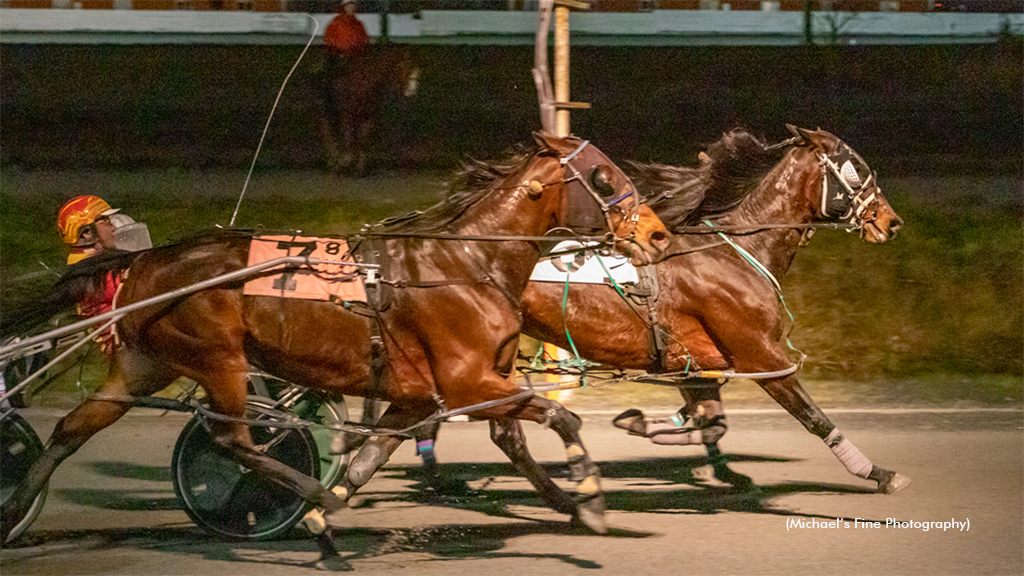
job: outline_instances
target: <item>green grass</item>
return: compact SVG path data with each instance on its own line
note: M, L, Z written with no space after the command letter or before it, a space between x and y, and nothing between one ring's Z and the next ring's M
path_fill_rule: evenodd
M798 253L790 272L782 281L786 301L796 320L791 340L809 356L801 373L810 390L837 402L901 398L908 402L933 403L964 402L1020 404L1024 396L1024 219L1020 180L1009 178L883 178L882 183L892 206L906 221L904 230L890 243L870 246L854 234L822 230ZM216 225L229 224L245 179L245 171L201 172L149 170L133 172L0 172L0 306L6 308L42 292L53 277L23 278L46 267L61 268L65 256L52 220L61 200L76 194L96 193L149 227L155 245ZM430 206L443 197L445 174L389 174L361 180L335 178L314 172L256 172L234 223L241 228L298 229L311 235L352 233L368 222ZM606 394L622 398L676 398L675 390L624 384L581 391L576 397L602 399ZM763 402L767 398L754 384L737 381L726 387L727 402ZM54 389L74 391L76 379L69 372ZM99 379L89 368L84 380Z

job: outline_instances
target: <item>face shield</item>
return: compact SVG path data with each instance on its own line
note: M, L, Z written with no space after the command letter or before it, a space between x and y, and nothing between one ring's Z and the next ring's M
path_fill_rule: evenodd
M152 244L149 233L148 228L145 223L136 222L131 217L121 214L114 214L109 217L110 222L114 227L115 248L127 251L138 251L152 248Z

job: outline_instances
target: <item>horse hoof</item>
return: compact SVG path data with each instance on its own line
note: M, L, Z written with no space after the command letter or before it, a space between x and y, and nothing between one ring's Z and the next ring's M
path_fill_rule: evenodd
M328 571L351 571L354 569L338 555L332 556L325 555L316 562L315 567L317 570Z
M322 534L326 529L327 525L323 514L319 510L314 508L303 517L301 521L302 523L312 534L317 535Z
M334 528L339 527L343 527L347 524L345 512L350 507L348 506L321 514L315 521L318 525L321 521L324 526L324 531L328 527Z
M646 436L646 425L642 411L635 409L629 409L614 418L612 422L614 426L628 431L631 435Z
M905 488L912 482L909 478L895 472L886 472L882 479L878 482L878 492L880 493L890 495Z
M605 506L603 496L599 495L578 503L576 518L580 522L590 530L598 534L607 534L607 528L605 520Z

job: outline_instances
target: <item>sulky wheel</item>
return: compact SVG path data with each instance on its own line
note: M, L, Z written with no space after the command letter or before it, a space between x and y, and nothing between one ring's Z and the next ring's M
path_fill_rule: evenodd
M25 478L32 464L42 455L44 448L39 438L27 421L13 411L0 416L0 503L6 502ZM42 510L48 490L45 486L33 502L24 518L13 529L8 536L7 542L13 541L27 529Z
M204 529L225 538L237 540L265 540L277 537L291 530L310 508L297 494L237 464L216 448L201 416L197 414L188 422L177 440L172 459L172 479L175 491L185 510L195 523ZM314 436L305 428L271 428L255 425L249 427L256 446L265 446L268 455L302 473L320 478L320 456ZM267 399L250 397L248 417L267 419L266 411L273 403Z
M348 412L347 405L344 399L336 400L325 400L313 393L307 393L290 409L298 418L315 424L309 429L313 436L319 453L321 485L329 488L335 486L342 478L350 458L350 454L331 454L330 449L333 436L339 432L332 428L343 424L348 419Z
M336 429L348 419L348 408L343 396L332 399L321 393L294 385L272 375L258 371L251 371L249 375L250 393L254 393L257 397L272 398L279 409L289 412L298 418L313 424L310 428L318 447L320 456L321 484L326 487L334 487L344 475L351 454L331 454L331 443L334 436L339 433Z

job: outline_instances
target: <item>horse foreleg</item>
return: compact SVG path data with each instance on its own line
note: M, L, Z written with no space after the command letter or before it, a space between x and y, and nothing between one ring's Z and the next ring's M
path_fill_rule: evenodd
M759 380L758 384L775 400L800 422L808 431L822 439L848 471L855 476L877 482L879 493L892 494L906 487L911 482L908 478L895 472L877 467L848 439L844 437L824 413L814 402L802 387L794 374L780 379Z
M336 132L339 123L338 100L333 93L334 87L329 76L322 72L319 77L315 78L312 88L313 98L317 108L316 120L320 131L324 149L327 156L327 164L328 170L336 170L340 168L341 162Z
M545 470L533 459L528 450L525 437L520 422L511 418L490 419L490 438L509 458L516 467L536 488L545 502L553 509L558 512L575 516L577 503L574 498L567 494L552 481Z
M375 436L368 439L362 447L352 459L340 486L335 488L335 492L347 502L360 487L364 486L378 469L386 463L394 452L406 439L401 436ZM433 410L433 406L406 408L392 403L377 422L377 427L393 429L404 429L427 417ZM341 526L344 520L337 514L329 514L324 518L329 526Z
M355 122L352 151L353 157L353 169L354 174L361 177L367 174L368 170L368 151L371 144L370 139L374 126L374 122L372 118L364 118Z

